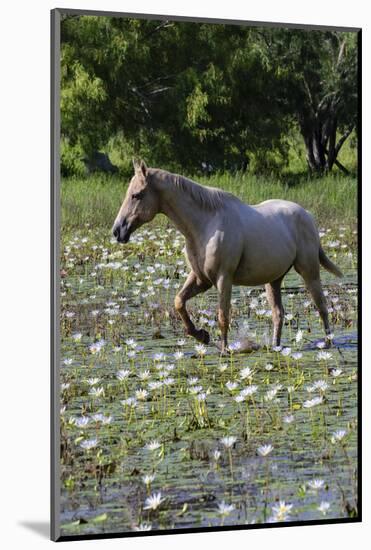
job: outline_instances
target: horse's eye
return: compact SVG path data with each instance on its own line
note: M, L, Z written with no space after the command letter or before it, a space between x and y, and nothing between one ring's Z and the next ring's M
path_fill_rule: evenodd
M137 199L138 200L142 198L144 193L143 189L142 191L138 192L139 193L134 193L132 196L133 199Z

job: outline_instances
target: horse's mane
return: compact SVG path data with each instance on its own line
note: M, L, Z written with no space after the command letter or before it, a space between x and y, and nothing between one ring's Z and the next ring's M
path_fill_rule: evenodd
M163 180L167 183L176 187L176 188L189 195L202 209L210 211L215 211L225 206L227 202L232 200L239 201L239 199L232 194L223 190L199 184L190 179L180 175L161 170L155 170L160 173Z

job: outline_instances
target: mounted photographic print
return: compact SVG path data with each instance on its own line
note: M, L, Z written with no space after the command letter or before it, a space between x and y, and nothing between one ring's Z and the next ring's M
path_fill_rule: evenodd
M359 470L360 420L358 229L360 212L360 75L361 31L357 29L57 9L52 12L52 539L62 540L361 521Z

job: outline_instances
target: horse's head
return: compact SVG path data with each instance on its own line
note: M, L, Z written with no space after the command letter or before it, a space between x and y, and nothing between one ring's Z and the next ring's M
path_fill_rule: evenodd
M159 211L159 198L153 187L149 181L148 169L143 161L139 163L134 160L134 167L135 173L130 183L124 200L116 218L112 229L114 237L120 242L127 243L132 233L143 224L151 221Z

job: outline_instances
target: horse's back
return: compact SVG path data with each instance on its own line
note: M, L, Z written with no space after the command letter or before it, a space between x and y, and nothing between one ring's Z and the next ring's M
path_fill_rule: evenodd
M271 199L257 205L241 208L241 223L244 235L244 251L235 277L237 284L246 284L250 285L261 284L277 279L285 273L294 263L298 255L312 248L318 247L319 242L318 235L312 216L302 207L294 202L276 199Z
M251 207L260 215L260 216L274 227L276 220L278 223L283 222L289 229L300 232L298 234L307 233L312 237L318 235L318 233L315 222L312 215L304 208L300 205L294 202L280 199L270 199Z

